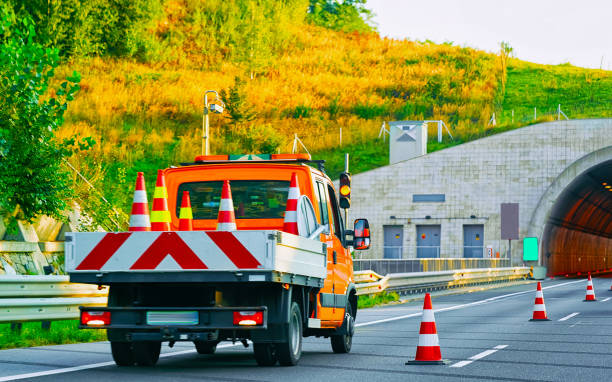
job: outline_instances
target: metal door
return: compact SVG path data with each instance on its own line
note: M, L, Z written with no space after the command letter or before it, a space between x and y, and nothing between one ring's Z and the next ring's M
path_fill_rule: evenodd
M398 258L402 258L403 238L403 226L384 226L384 258L391 258L389 259Z
M482 258L484 251L484 239L483 235L484 227L483 225L464 225L464 258Z
M440 257L440 239L441 225L416 225L417 233L417 258L436 258Z

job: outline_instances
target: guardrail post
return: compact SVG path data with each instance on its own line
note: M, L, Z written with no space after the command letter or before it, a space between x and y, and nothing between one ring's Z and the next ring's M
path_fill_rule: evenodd
M42 321L41 324L41 329L44 331L49 331L51 327L51 321Z
M10 325L11 331L19 333L21 333L22 329L22 323L11 323Z

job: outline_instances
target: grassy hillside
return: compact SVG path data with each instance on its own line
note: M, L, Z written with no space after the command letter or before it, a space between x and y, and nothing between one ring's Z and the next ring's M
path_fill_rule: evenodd
M93 137L97 143L87 154L72 158L71 163L97 188L95 193L75 173L74 180L79 186L79 203L95 214L96 220L111 228L108 218L125 225L131 204L132 185L137 171L144 171L151 192L156 169L192 159L200 153L203 99L205 90L229 91L237 97L226 97L228 109L234 109L236 114L211 115L212 153L289 152L296 133L315 157L328 160L328 171L333 178L341 170L344 152L352 153L351 172L359 172L387 164L388 146L376 137L383 121L411 119L443 119L452 130L456 140L430 144L431 151L533 122L533 106L538 107L538 120L550 119L559 102L569 118L611 116L612 84L611 72L586 70L569 66L542 66L510 59L506 72L499 56L457 46L386 39L373 32L345 32L346 27L331 29L314 25L305 0L275 1L194 1L151 1L151 16L139 24L149 29L127 30L127 43L108 47L129 54L107 55L102 41L86 45L76 40L65 43L67 53L78 48L90 53L69 55L57 74L58 81L76 69L82 75L81 90L69 108L60 138L76 135ZM488 126L493 111L497 114L498 127ZM115 212L105 209L102 195L116 208Z

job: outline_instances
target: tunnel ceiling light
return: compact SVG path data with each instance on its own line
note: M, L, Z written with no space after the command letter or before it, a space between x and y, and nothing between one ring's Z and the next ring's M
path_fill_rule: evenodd
M612 187L612 186L608 185L606 185L605 188L607 189L611 189Z
M607 186L605 185L609 185L605 182L603 182L602 185Z

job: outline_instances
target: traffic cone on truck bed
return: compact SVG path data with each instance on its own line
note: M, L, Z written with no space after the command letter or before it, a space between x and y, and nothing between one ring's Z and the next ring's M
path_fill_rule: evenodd
M233 231L237 230L233 203L231 191L230 184L229 180L225 180L223 184L222 193L219 209L217 227L217 231Z
M589 272L588 276L587 287L585 300L583 301L596 301L596 300L593 287L593 283L591 278L591 274Z
M431 301L431 297L428 292L425 296L422 315L422 320L420 325L419 340L415 359L407 362L406 365L428 365L426 364L439 365L447 363L441 358L441 354L433 310Z
M530 321L548 321L544 300L543 295L541 284L539 281L537 284L537 288L534 306L532 318Z
M298 229L297 216L297 210L298 200L300 196L300 192L298 182L297 173L292 173L285 214L284 219L283 231L292 234L299 235Z
M158 170L156 185L154 193L152 210L151 215L151 231L170 231L170 212L169 212L167 199L168 195L163 170Z
M138 172L133 199L133 203L129 223L129 231L151 231L151 227L148 203L143 172Z
M190 199L189 192L187 191L183 191L180 210L179 215L179 231L193 231L193 217Z

